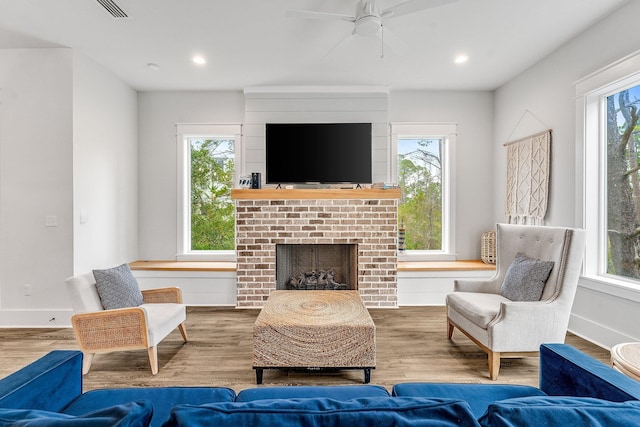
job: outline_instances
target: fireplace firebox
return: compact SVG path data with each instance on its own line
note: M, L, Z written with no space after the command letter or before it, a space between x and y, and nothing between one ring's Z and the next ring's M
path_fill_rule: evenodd
M358 290L358 282L357 244L276 244L276 289L281 290Z

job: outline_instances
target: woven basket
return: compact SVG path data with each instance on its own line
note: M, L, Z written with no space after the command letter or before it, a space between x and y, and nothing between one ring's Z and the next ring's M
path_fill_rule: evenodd
M484 263L491 264L496 264L496 231L487 231L482 234L481 241L481 259Z

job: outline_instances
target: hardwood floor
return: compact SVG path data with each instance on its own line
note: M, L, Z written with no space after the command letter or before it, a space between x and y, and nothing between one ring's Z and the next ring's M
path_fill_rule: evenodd
M252 367L252 324L260 311L251 309L189 307L187 317L187 329L190 341L184 345L177 329L158 346L159 370L158 376L152 376L146 351L131 351L96 355L90 372L83 377L85 390L108 387L163 386L193 385L230 387L238 391L255 386L255 373ZM493 383L488 377L487 356L459 331L454 332L452 342L446 339L445 307L403 307L396 309L369 309L377 329L377 367L372 371L371 382L389 388L395 383L419 381L472 383ZM77 349L72 329L0 329L0 376L4 377L54 349ZM363 370L322 372L265 370L263 386L288 385L335 385L362 384ZM524 358L503 360L497 383L512 383L538 386L538 358ZM605 363L609 362L609 351L601 348L570 333L565 341Z

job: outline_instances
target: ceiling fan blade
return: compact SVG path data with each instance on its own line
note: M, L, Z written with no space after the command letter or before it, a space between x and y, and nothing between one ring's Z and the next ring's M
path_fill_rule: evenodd
M355 16L322 12L313 11L305 10L287 10L284 16L289 17L307 19L320 19L337 20L341 20L349 22L355 22L356 18Z
M387 28L383 26L381 31L376 34L386 46L394 53L399 56L405 56L409 51L409 46L399 37L394 33Z
M386 9L379 15L384 19L389 19L408 14L456 2L459 0L409 0Z
M325 60L327 58L334 52L349 44L352 40L355 34L355 32L351 31L353 32L350 32L344 37L332 48L321 58L321 62Z

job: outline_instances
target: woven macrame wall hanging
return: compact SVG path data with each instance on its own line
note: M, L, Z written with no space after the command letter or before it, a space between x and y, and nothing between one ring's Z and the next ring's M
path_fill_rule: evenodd
M506 176L506 214L507 222L517 224L543 225L548 203L551 142L551 130L547 130L504 144L507 150Z

